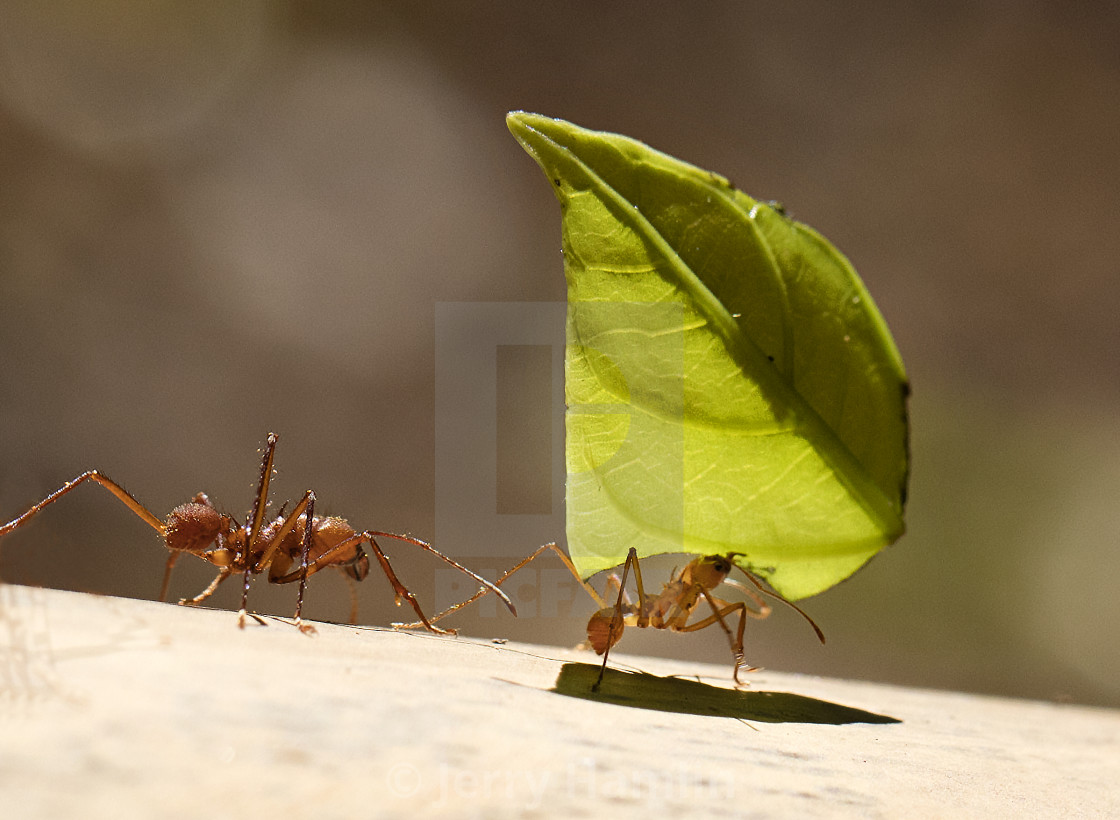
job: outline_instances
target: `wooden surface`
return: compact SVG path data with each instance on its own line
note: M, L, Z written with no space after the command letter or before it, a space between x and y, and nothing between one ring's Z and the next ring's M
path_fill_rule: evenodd
M748 691L731 690L728 665L698 665L618 655L619 666L643 672L609 674L600 697L589 693L594 658L578 651L320 624L317 636L307 638L279 619L238 631L233 613L8 585L0 587L0 797L6 818L73 817L600 817L926 817L1120 816L1120 712L763 672L754 673Z

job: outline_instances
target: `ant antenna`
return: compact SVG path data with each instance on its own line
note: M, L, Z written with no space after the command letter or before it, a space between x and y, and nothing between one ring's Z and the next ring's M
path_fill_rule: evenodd
M733 560L731 561L760 592L782 602L796 611L810 624L822 644L826 642L823 632L813 619L802 609L794 603L790 601L774 590L766 586L750 572ZM725 583L742 587L742 585L730 579L725 579ZM730 558L740 553L731 553Z

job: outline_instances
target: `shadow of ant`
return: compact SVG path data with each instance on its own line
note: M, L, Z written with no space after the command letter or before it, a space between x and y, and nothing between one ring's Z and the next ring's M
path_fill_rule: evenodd
M842 725L856 723L883 724L901 723L899 719L793 693L766 691L746 691L713 686L698 681L675 677L662 677L643 672L629 672L608 668L597 691L591 689L602 671L599 664L564 663L551 691L566 696L635 708L707 716L735 718L758 722Z

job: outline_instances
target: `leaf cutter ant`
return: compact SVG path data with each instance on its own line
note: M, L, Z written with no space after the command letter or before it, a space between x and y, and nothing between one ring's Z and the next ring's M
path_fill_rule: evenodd
M481 583L478 597L484 592L495 592L515 615L516 611L508 596L495 585L440 552L426 542L406 535L370 530L358 532L343 518L315 516L316 493L309 489L287 515L283 507L273 521L265 522L277 434L268 434L255 501L244 525L216 509L205 493L198 493L188 502L173 509L163 522L118 484L95 469L83 473L0 528L0 538L23 525L44 508L89 480L107 489L162 537L169 553L158 600L165 601L172 569L181 554L192 554L218 567L220 572L207 588L192 598L179 600L182 605L198 605L210 597L224 580L240 572L244 578L241 605L238 614L238 625L244 628L250 578L267 570L269 583L282 584L300 582L294 619L301 633L314 633L314 627L301 621L303 601L308 577L329 566L340 570L351 588L351 623L356 622L357 606L353 583L367 577L371 565L362 545L367 542L393 588L396 603L406 600L420 619L415 625L443 635L455 633L435 626L423 613L414 595L401 583L377 541L378 537L396 539L422 548Z
M673 575L656 596L645 593L636 549L631 546L626 559L621 580L615 573L608 578L606 596L601 596L589 583L581 578L570 558L554 542L544 545L507 571L493 583L498 588L515 573L547 551L553 551L600 608L589 619L587 627L588 644L603 658L601 670L592 691L597 691L605 673L609 651L621 638L627 625L642 628L650 627L684 633L697 631L718 623L727 636L734 659L733 676L736 685L743 685L738 676L741 668L751 673L756 667L746 667L743 646L746 618L765 619L772 609L761 595L766 594L792 607L811 625L822 644L826 641L823 632L808 614L773 590L765 587L761 581L734 561L735 553L699 556ZM736 587L748 597L750 602L729 602L714 596L711 591L722 583ZM482 597L491 590L483 588L468 599L447 609L430 619L434 622ZM625 584L633 567L638 599L637 604L631 603L625 591ZM691 624L687 622L702 601L709 605L711 614ZM728 577L733 567L740 569L754 589ZM604 599L615 586L618 590L616 603L608 605ZM739 617L737 627L733 632L728 622L737 613ZM404 625L411 628L422 626L418 623Z

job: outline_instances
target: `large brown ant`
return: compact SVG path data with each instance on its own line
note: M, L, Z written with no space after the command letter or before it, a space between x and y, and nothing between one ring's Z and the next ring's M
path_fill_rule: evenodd
M397 605L405 599L420 618L415 625L439 634L455 634L435 626L423 613L414 595L400 582L375 538L391 538L418 546L481 583L480 593L495 592L515 615L515 608L506 594L490 582L436 550L430 544L407 535L369 530L358 532L343 518L315 516L316 494L309 489L287 515L283 508L271 522L265 522L277 435L270 432L261 465L256 498L245 524L240 524L232 516L219 512L204 493L197 493L192 500L173 509L163 522L118 484L97 470L90 470L73 479L0 529L0 538L23 525L39 511L89 480L107 489L141 519L159 533L169 551L159 599L165 601L173 566L183 553L194 555L219 568L219 573L206 589L192 598L179 600L182 605L197 605L209 598L223 581L239 572L245 577L238 619L239 626L244 627L251 576L267 571L269 583L282 584L300 582L294 619L301 632L314 632L314 627L301 621L303 599L308 577L329 566L340 570L352 589L351 623L356 621L356 598L353 594L353 582L365 579L371 565L362 546L367 541L392 587Z
M592 689L597 691L605 673L609 651L622 637L625 626L648 627L684 633L696 631L718 623L728 637L734 659L733 679L740 686L739 670L755 671L754 667L746 667L743 645L746 618L764 619L770 615L771 608L760 593L766 594L789 605L805 618L823 644L826 639L817 624L799 607L765 586L757 578L734 561L735 553L697 557L673 575L657 595L648 595L644 589L636 548L630 547L621 579L613 573L608 579L607 588L618 587L617 601L610 606L588 582L582 579L569 557L554 542L544 545L507 571L493 583L498 588L515 573L549 549L556 554L599 608L591 617L587 626L588 645L603 657L600 673ZM710 591L722 583L736 587L748 597L753 607L742 601L733 603L715 597ZM470 598L447 609L430 619L432 623L486 595L490 589L481 589ZM631 603L624 588L632 566L634 573L638 599L637 604ZM703 599L710 606L712 614L694 623L687 622ZM738 567L755 589L728 577L733 567ZM734 634L727 622L736 612L740 616ZM420 622L404 626L418 628Z

